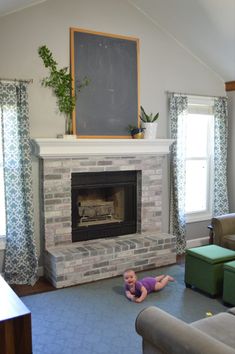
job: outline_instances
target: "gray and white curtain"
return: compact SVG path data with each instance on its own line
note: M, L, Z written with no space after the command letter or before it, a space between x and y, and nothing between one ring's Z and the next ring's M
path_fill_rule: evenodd
M185 218L185 188L186 180L185 157L185 140L184 121L187 115L188 98L184 96L172 96L170 98L170 135L174 142L171 147L171 159L170 196L170 233L176 236L176 244L177 254L181 254L184 253L186 245L185 232L186 225Z
M213 215L216 216L222 215L229 212L228 194L227 187L227 157L228 135L228 119L227 102L227 98L222 97L220 98L216 98L214 102L214 192Z
M37 278L37 267L38 267L34 237L33 201L32 188L32 168L30 146L29 128L28 105L27 84L20 82L0 82L0 98L1 120L3 139L3 155L6 208L6 245L4 261L4 276L7 282L11 284L34 284Z

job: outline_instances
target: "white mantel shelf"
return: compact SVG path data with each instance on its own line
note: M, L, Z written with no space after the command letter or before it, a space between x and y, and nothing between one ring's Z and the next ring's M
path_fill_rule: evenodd
M45 159L48 158L69 158L84 155L127 155L132 154L139 155L153 154L164 155L170 153L170 146L174 140L168 139L157 139L153 140L141 139L71 139L49 138L36 138L32 140L32 151L35 156Z

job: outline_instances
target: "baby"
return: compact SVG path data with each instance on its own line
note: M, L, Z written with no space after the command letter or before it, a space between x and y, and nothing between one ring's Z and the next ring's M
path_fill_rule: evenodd
M125 291L126 297L130 300L135 302L138 303L142 302L147 296L149 293L157 291L162 289L167 285L169 281L174 281L174 278L169 275L160 275L156 277L146 277L138 281L135 272L130 269L125 271L123 275L125 284Z

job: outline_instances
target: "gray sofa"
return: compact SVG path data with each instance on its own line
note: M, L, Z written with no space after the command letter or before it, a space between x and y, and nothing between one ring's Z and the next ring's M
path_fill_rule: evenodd
M235 308L230 309L228 312L223 312L207 318L188 324L159 309L159 308L151 306L141 311L137 317L136 322L136 330L138 334L142 336L143 350L144 354L199 354L235 354Z
M229 213L231 214L220 215L222 216L213 217L211 221L211 225L209 227L213 233L213 243L220 246L234 250L235 250L235 213Z

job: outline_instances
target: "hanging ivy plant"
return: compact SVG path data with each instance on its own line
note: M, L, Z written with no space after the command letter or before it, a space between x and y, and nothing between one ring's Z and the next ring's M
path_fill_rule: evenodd
M72 82L73 80L71 75L68 71L68 67L66 67L59 69L57 62L53 58L52 52L48 49L49 48L45 45L38 47L38 52L39 56L43 61L45 67L49 69L49 76L42 79L42 85L45 87L52 87L53 91L57 98L57 102L58 108L61 113L65 114L66 120L66 125L65 129L67 134L72 134L72 114L74 110L76 103L76 98L79 93L81 89L88 85L89 81L86 77L81 81L76 81L75 86L75 93L76 94L72 95Z

